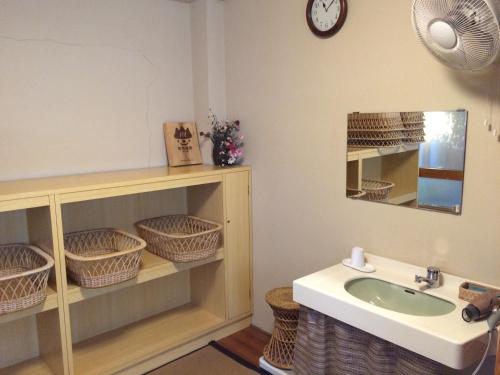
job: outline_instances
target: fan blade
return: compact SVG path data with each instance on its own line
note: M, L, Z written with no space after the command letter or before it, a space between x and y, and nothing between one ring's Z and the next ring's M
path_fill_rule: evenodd
M448 15L453 9L454 1L452 0L415 0L413 4L413 13L419 20L428 21L432 20L436 18L442 18Z
M482 67L487 65L495 59L498 49L498 44L495 50L495 40L493 36L480 30L477 30L473 32L468 32L462 35L461 38L462 49L470 66L477 67Z
M478 27L484 30L495 26L495 18L493 12L484 0L460 0L455 2L455 4L451 12L445 17L445 21L451 25L460 33L466 33L472 28Z

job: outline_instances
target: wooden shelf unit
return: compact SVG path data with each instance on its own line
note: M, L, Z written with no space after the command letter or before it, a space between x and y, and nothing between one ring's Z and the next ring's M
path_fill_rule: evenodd
M0 182L0 243L29 242L38 244L53 256L56 264L45 303L27 310L0 317L0 339L4 333L23 337L25 331L39 340L22 353L18 349L31 337L23 338L7 352L7 359L0 363L0 374L131 374L144 373L206 344L211 340L221 338L249 325L252 311L251 252L251 172L249 167L222 168L204 165L170 168L165 167L27 180ZM123 283L99 289L80 288L66 277L63 235L68 232L102 227L114 227L135 233L134 223L145 218L178 213L197 216L224 224L222 246L213 257L190 263L173 263L145 251L138 277ZM11 236L12 229L20 235Z
M385 148L348 148L347 161L352 161L365 159L376 158L388 155L392 155L412 151L418 151L420 145L406 145L402 146Z
M25 374L64 373L66 366L66 339L64 323L64 311L61 291L60 265L55 258L55 266L50 272L46 299L43 303L21 311L0 315L0 374ZM55 229L55 214L53 200L49 195L34 194L30 196L11 199L0 195L0 244L17 243L29 243L37 246L54 258L57 253Z
M371 179L389 181L395 183L395 187L392 190L387 201L388 203L397 204L402 204L417 199L418 173L418 159L419 145L406 145L387 149L375 148L348 148L347 157L347 186L358 190L362 183L362 179L366 178Z

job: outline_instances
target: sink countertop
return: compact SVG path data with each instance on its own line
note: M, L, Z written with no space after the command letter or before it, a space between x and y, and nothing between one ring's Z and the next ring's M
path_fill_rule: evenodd
M455 310L445 315L428 317L403 314L379 307L363 301L348 293L344 287L345 283L352 279L365 277L383 280L418 291L426 283L414 283L415 274L426 276L426 268L421 267L366 253L367 262L375 266L376 271L372 273L364 273L339 264L293 281L293 295L296 302L367 332L455 369L463 369L478 361L486 348L488 327L485 321L468 323L461 318L462 309L469 303L458 298L459 285L465 281L471 281L450 274L442 273L443 284L439 288L422 290L425 293L450 301L456 305Z

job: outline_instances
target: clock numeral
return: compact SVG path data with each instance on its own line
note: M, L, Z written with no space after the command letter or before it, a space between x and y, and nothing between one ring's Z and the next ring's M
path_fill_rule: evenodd
M307 21L313 33L319 36L331 36L342 27L344 21L341 16L345 16L342 11L346 0L308 0L307 11Z

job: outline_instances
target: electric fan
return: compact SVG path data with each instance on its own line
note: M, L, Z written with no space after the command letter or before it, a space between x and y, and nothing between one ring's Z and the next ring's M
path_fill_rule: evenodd
M444 64L455 69L480 70L494 62L500 55L500 0L414 0L412 8L412 17L414 29L420 39L431 53Z

